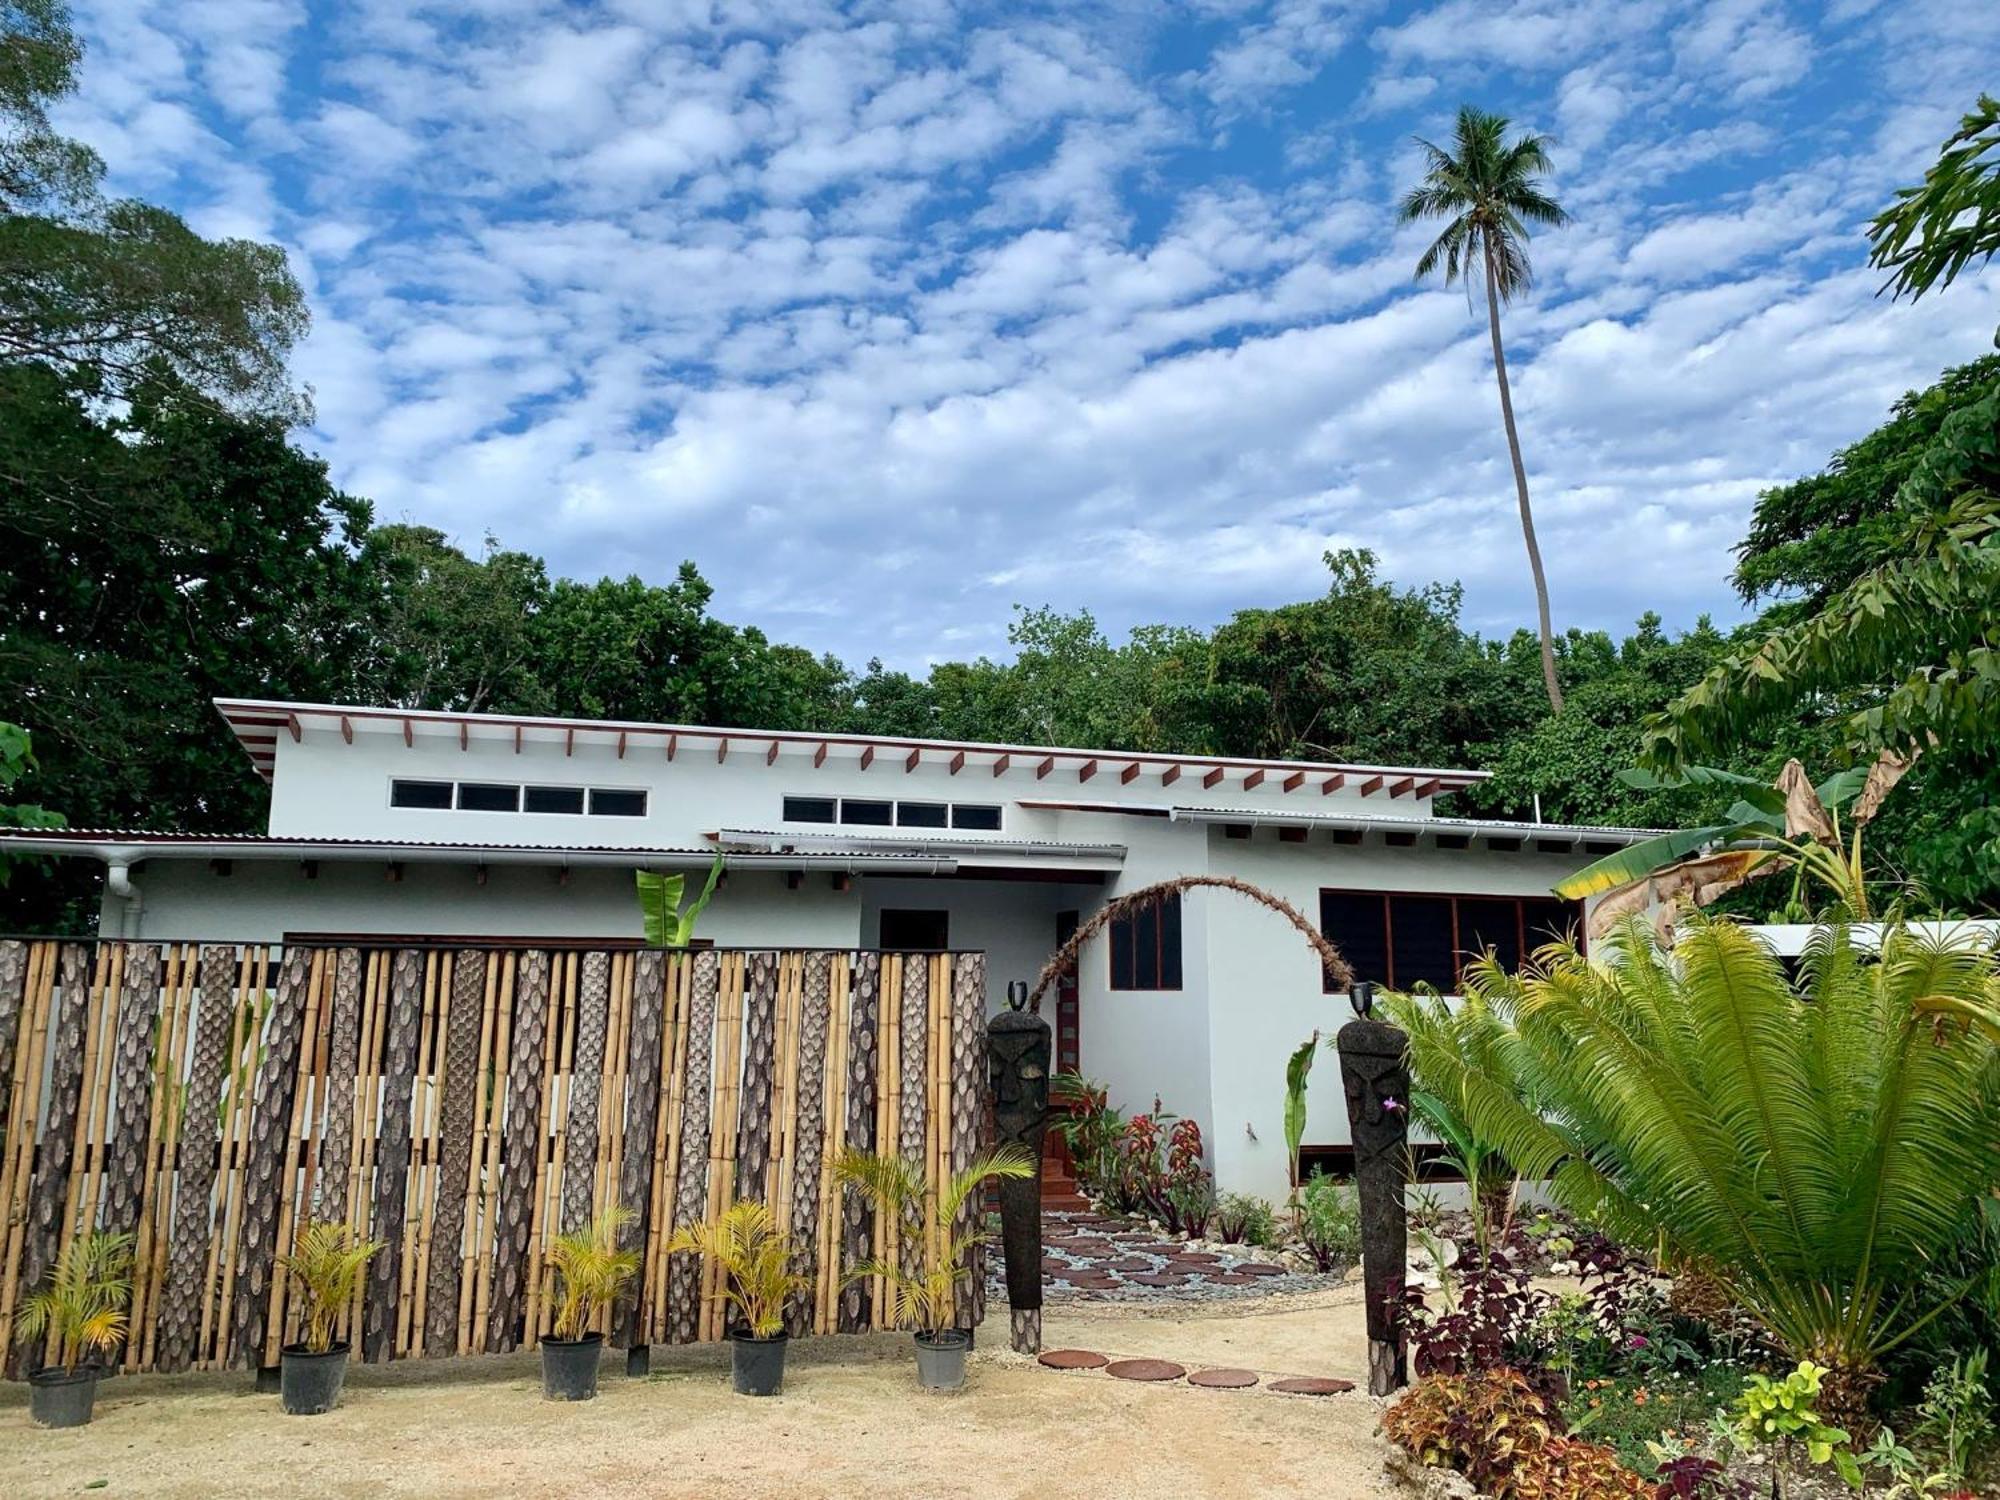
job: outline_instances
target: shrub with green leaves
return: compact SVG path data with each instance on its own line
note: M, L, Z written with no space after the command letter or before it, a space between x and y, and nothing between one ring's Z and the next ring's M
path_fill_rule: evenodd
M1350 1183L1327 1176L1316 1167L1301 1192L1299 1227L1302 1242L1318 1270L1324 1272L1356 1262L1360 1258L1361 1230L1358 1194Z
M1266 1246L1273 1242L1276 1231L1276 1219L1270 1203L1254 1195L1233 1192L1223 1194L1218 1200L1215 1216L1217 1234L1222 1242Z
M1793 1371L1776 1381L1761 1373L1751 1375L1730 1409L1727 1432L1745 1450L1764 1445L1802 1448L1810 1463L1834 1465L1851 1485L1860 1486L1860 1468L1851 1450L1849 1432L1824 1421L1816 1408L1827 1370L1803 1359Z

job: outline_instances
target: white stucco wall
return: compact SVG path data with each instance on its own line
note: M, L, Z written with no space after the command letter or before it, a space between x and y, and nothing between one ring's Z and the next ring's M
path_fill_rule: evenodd
M914 879L867 876L857 882L862 898L859 932L860 946L877 947L883 909L946 910L951 948L981 950L988 956L988 1013L1003 1007L1008 981L1019 980L1030 984L1055 948L1055 914L1064 909L1090 910L1101 900L1103 887L1054 882L968 879ZM1054 1024L1053 1000L1042 1011Z

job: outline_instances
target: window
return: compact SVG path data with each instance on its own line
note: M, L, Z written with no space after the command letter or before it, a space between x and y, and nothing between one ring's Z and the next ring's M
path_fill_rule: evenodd
M997 805L971 804L954 804L952 808L952 826L957 829L984 831L998 831L1001 827L1001 808Z
M1114 918L1109 925L1110 988L1114 990L1177 991L1182 988L1182 943L1180 898L1177 891L1157 901L1150 902L1126 916Z
M831 824L836 821L836 801L830 798L788 796L783 799L783 821Z
M647 793L642 790L592 788L589 792L589 811L592 816L644 817L647 809Z
M1425 982L1448 994L1462 989L1464 967L1491 949L1504 967L1513 970L1540 945L1567 937L1580 926L1578 905L1554 899L1323 890L1320 897L1321 930L1348 959L1358 977L1401 990Z
M881 949L900 951L943 951L949 947L949 914L946 910L906 909L883 909L879 915L878 942Z
M897 804L897 825L907 827L942 828L949 826L950 804L904 801Z
M840 820L842 824L870 826L893 826L895 804L889 801L843 798L840 805Z
M461 810L492 812L514 812L519 811L521 788L517 785L460 782L457 788L457 807Z
M585 802L585 790L579 787L529 786L524 789L524 810L531 813L583 815Z
M1002 827L1002 807L997 804L957 803L915 800L895 801L867 798L839 798L789 794L782 799L782 819L789 823L841 824L850 826L999 831Z
M450 809L453 804L453 783L405 780L391 780L391 807L417 809Z

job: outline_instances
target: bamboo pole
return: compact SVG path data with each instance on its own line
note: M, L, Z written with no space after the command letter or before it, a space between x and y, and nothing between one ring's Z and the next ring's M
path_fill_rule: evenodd
M835 1168L846 1141L846 1100L849 1068L847 1010L851 959L842 953L829 957L827 1058L824 1075L824 1111L817 1230L817 1286L812 1331L822 1334L837 1331L837 1302L840 1286L842 1209L835 1183Z
M721 1063L718 1068L707 1217L712 1220L728 1210L735 1200L735 1174L743 1060L746 987L746 966L743 954L730 954L723 961L723 992L718 1021ZM723 1330L719 1267L704 1257L702 1271L701 1338L705 1341L721 1338Z
M536 1139L535 1191L525 1278L528 1289L525 1336L532 1343L542 1335L547 1272L541 1249L551 1191L559 1192L561 1171L560 1136L564 1116L558 1067L563 1058L561 1032L569 1026L572 1007L563 996L574 988L574 955L556 954L552 961L550 1004L555 1013L546 1029L541 1119ZM556 1148L551 1154L551 1130L556 1134Z
M49 1043L49 1019L53 1001L58 949L55 943L36 943L31 950L27 993L23 1001L15 1073L10 1092L4 1187L0 1187L0 1205L4 1205L6 1217L0 1233L4 1238L4 1274L0 1276L0 1351L13 1349L13 1324L25 1241L28 1200L42 1093L43 1066Z
M260 944L244 948L236 998L228 1080L221 1218L222 1233L213 1240L206 1289L214 1290L218 1268L221 1276L219 1298L204 1300L201 1346L209 1349L205 1363L225 1366L229 1350L228 1310L232 1304L236 1267L235 1246L241 1205L243 1157L250 1116L249 1083L254 1082L255 1062L263 1018L259 1013L267 973L268 950Z
M906 961L899 955L883 954L883 978L879 1012L880 1076L877 1104L876 1152L885 1154L899 1150L902 1079L902 1016ZM901 1224L897 1214L878 1211L875 1217L875 1257L882 1262L900 1264ZM872 1303L877 1330L894 1328L893 1310L887 1305L887 1278L877 1274L872 1283Z
M347 1200L348 1222L352 1241L359 1244L369 1238L373 1192L372 1172L379 1103L380 1065L390 960L385 950L372 948L365 954L360 1028L350 1145L350 1173ZM360 1276L341 1322L338 1337L358 1346L368 1279Z
M77 1112L69 1178L57 1252L95 1224L102 1149L93 1150L93 1142L101 1140L101 1126L108 1111L113 1047L110 1033L115 1025L116 999L126 961L124 944L99 944L86 1021L82 1078L85 1090L83 1106ZM51 1360L59 1356L56 1337L52 1331L49 1342Z
M452 955L433 952L426 954L422 1014L418 1032L418 1059L413 1079L411 1165L405 1183L404 1248L401 1260L395 1348L399 1355L421 1352L426 1281L424 1264L429 1246L432 1200L426 1189L434 1152L432 1148L433 1114L436 1091L434 1073L435 1040L439 1006L449 1006L448 970Z
M322 949L313 951L308 977L297 1080L293 1090L274 1245L278 1256L287 1253L294 1227L295 1203L311 1200L298 1197L301 1156L309 1160L312 1125L307 1106L308 1086L317 1068L323 1068L325 1039L321 1023L321 990L328 976L327 951ZM278 1364L286 1332L286 1303L290 1277L274 1266L270 1288L261 1364L267 1368Z
M667 1059L666 1100L661 1112L665 1162L664 1172L658 1173L657 1205L648 1225L649 1252L653 1262L653 1288L650 1304L655 1314L653 1341L665 1342L672 1338L669 1298L671 1258L659 1248L677 1227L681 1159L686 1133L685 1107L694 969L694 955L683 951L670 959L668 990L672 1003L667 1046L662 1049Z
M517 1105L507 1097L507 1063L511 1055L512 1027L519 954L510 950L489 972L498 971L498 989L495 1003L496 1035L482 1083L488 1088L488 1097L479 1114L479 1132L474 1159L481 1164L475 1185L482 1211L473 1236L472 1301L470 1332L461 1335L461 1348L469 1352L485 1352L490 1345L486 1336L491 1298L493 1248L497 1232L504 1112Z
M176 1100L185 1037L186 1011L194 967L186 944L165 947L161 999L160 1044L152 1063L153 1083L147 1138L148 1146L135 1241L135 1268L124 1365L128 1372L145 1368L151 1364L156 1335L159 1288L164 1274L173 1211L174 1191L173 1167L181 1112Z

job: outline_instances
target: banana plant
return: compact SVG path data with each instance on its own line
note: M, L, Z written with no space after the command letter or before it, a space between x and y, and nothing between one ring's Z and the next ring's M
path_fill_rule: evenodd
M1286 1066L1286 1092L1283 1122L1292 1192L1292 1206L1295 1217L1298 1213L1299 1159L1306 1123L1306 1098L1307 1078L1321 1041L1320 1033L1316 1029L1311 1038L1298 1046L1290 1056Z
M1817 886L1855 921L1871 920L1870 900L1861 865L1861 830L1916 759L1886 751L1873 762L1839 772L1814 786L1799 760L1789 760L1773 785L1721 768L1691 765L1668 777L1637 768L1618 773L1625 784L1645 791L1695 785L1735 788L1738 798L1720 823L1668 833L1631 845L1584 868L1553 887L1557 895L1573 900L1601 896L1589 919L1589 935L1602 938L1625 916L1657 906L1656 928L1664 939L1685 908L1704 906L1753 879L1788 869L1794 875L1788 911L1809 911L1808 886ZM1847 809L1848 833L1841 830L1841 809Z
M725 866L725 855L717 853L702 889L690 904L683 908L686 878L684 873L664 874L644 870L636 872L637 889L641 907L646 941L650 946L664 948L686 948L692 940L695 923L713 896Z

